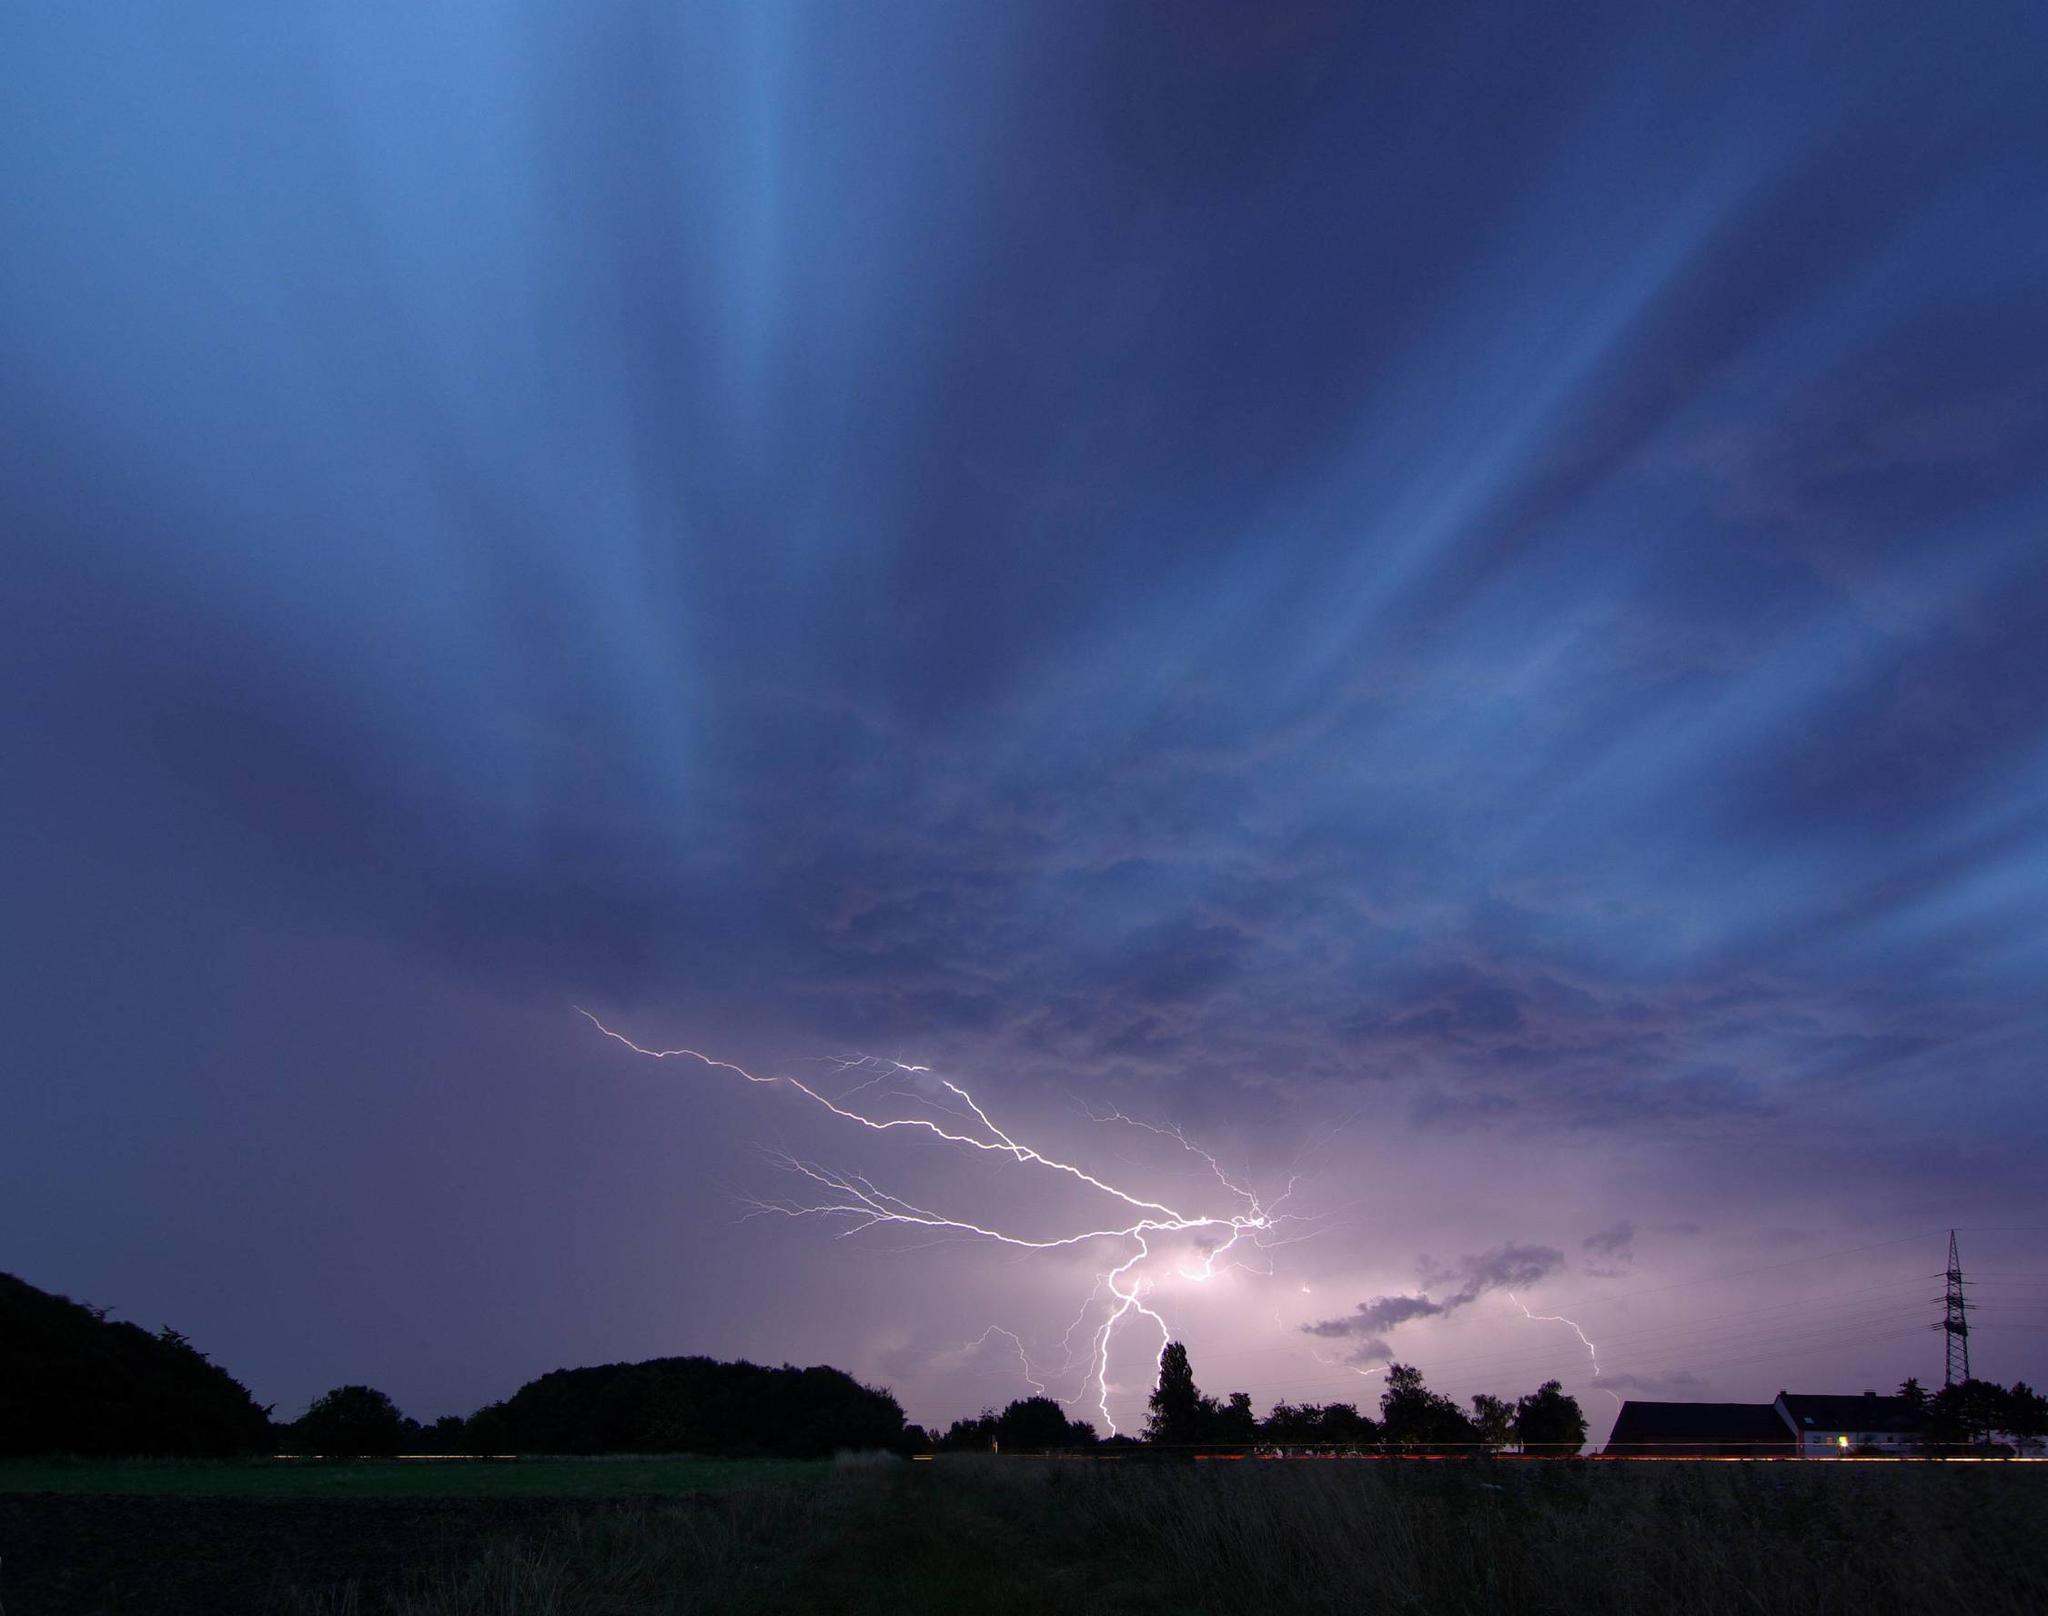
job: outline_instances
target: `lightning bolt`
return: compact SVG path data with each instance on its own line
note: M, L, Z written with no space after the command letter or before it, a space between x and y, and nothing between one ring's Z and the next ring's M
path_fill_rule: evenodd
M1002 1336L1012 1344L1023 1372L1023 1378L1036 1394L1045 1396L1047 1389L1046 1384L1035 1376L1022 1339L1015 1333L1001 1326L991 1325L978 1337L961 1347L959 1356L964 1356L986 1343L991 1336Z
M1319 1364L1329 1368L1340 1369L1368 1379L1381 1375L1391 1368L1394 1361L1390 1356L1376 1367L1367 1367L1353 1362L1329 1357L1311 1348L1311 1357Z
M1560 1322L1566 1324L1575 1334L1588 1351L1593 1375L1596 1382L1602 1377L1596 1345L1587 1335L1578 1323L1561 1315L1537 1315L1530 1311L1514 1292L1510 1291L1508 1297L1527 1319L1533 1322ZM1619 1406L1621 1399L1611 1388L1601 1387Z
M841 1239L884 1225L1003 1245L1031 1253L1117 1242L1125 1249L1122 1260L1097 1274L1089 1297L1064 1339L1072 1364L1072 1338L1106 1290L1104 1317L1088 1339L1084 1383L1109 1435L1118 1433L1110 1408L1109 1363L1120 1329L1135 1317L1158 1331L1161 1353L1173 1334L1164 1316L1146 1300L1159 1282L1145 1271L1158 1237L1189 1236L1203 1253L1200 1263L1179 1269L1180 1278L1201 1283L1217 1277L1219 1260L1241 1267L1240 1244L1264 1249L1277 1231L1298 1219L1279 1210L1294 1191L1294 1183L1269 1207L1177 1128L1144 1123L1115 1112L1093 1119L1136 1127L1172 1139L1204 1162L1221 1189L1238 1203L1235 1211L1191 1213L1131 1191L1012 1137L966 1089L923 1066L863 1055L832 1057L828 1063L841 1073L858 1073L861 1080L836 1099L795 1077L753 1072L733 1062L692 1048L656 1049L640 1045L580 1006L573 1007L602 1034L643 1058L689 1060L756 1085L785 1087L844 1122L878 1133L904 1131L1071 1179L1125 1207L1121 1221L1036 1237L914 1202L865 1177L784 1153L774 1158L783 1169L815 1186L802 1197L752 1200L752 1212L837 1223ZM898 1100L939 1113L935 1116L886 1114L865 1100L859 1109L851 1103L857 1095ZM1016 1343L1029 1380L1037 1386L1019 1338L1002 1329ZM935 1084L944 1100L927 1091Z

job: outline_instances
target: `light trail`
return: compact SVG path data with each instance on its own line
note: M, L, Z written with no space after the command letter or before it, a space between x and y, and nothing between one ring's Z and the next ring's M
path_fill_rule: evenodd
M1054 1158L1009 1134L967 1090L924 1066L860 1055L830 1058L836 1070L861 1073L861 1081L836 1099L793 1076L755 1073L735 1063L688 1047L657 1049L640 1045L576 1005L598 1031L639 1056L659 1060L683 1058L762 1086L784 1086L840 1120L880 1134L903 1130L1070 1178L1130 1209L1122 1221L1037 1237L915 1203L863 1176L783 1153L775 1158L783 1169L817 1187L810 1197L751 1201L754 1212L839 1222L841 1239L884 1225L1006 1245L1029 1253L1078 1248L1101 1242L1121 1243L1127 1254L1100 1274L1063 1342L1071 1371L1073 1335L1106 1289L1109 1298L1104 1317L1089 1339L1085 1385L1109 1435L1119 1430L1110 1411L1109 1363L1121 1328L1134 1314L1158 1329L1161 1353L1173 1334L1166 1320L1145 1298L1158 1288L1158 1277L1144 1272L1159 1236L1189 1236L1202 1257L1175 1270L1186 1281L1202 1284L1219 1276L1218 1260L1231 1258L1225 1267L1248 1266L1230 1255L1243 1244L1265 1250L1269 1236L1297 1218L1279 1211L1294 1191L1294 1179L1271 1206L1230 1176L1212 1154L1188 1140L1179 1128L1145 1123L1115 1111L1092 1120L1126 1124L1173 1140L1204 1162L1221 1189L1238 1203L1235 1211L1193 1214L1123 1188L1073 1163ZM857 1094L937 1108L947 1121L926 1116L874 1114L850 1104ZM999 1330L1016 1344L1029 1382L1043 1391L1014 1332ZM916 1087L880 1089L897 1079L923 1079ZM945 1092L947 1102L920 1090L932 1084Z

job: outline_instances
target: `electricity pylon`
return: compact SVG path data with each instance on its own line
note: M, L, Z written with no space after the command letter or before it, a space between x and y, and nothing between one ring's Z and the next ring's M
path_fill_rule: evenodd
M1945 1332L1946 1342L1945 1385L1954 1385L1970 1379L1967 1312L1964 1275L1961 1268L1956 1233L1951 1230L1946 1277L1945 1316L1938 1328Z

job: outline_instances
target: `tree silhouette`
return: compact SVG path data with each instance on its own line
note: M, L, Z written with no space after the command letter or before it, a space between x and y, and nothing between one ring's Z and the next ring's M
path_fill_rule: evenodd
M108 1318L109 1310L47 1293L11 1275L0 1274L0 1454L22 1455L63 1452L85 1455L224 1455L267 1451L271 1438L268 1410L256 1404L242 1385L169 1326L154 1334L134 1324Z
M2004 1416L2009 1412L2010 1394L1997 1384L1972 1378L1942 1387L1928 1402L1928 1435L1939 1445L1975 1445L1987 1441L1993 1431L2003 1428Z
M1205 1437L1204 1401L1195 1382L1184 1344L1170 1340L1161 1351L1158 1381L1148 1401L1147 1435L1150 1440L1163 1444L1184 1445L1200 1442Z
M1420 1371L1409 1365L1390 1364L1387 1371L1387 1387L1381 1398L1381 1434L1386 1445L1413 1451L1449 1450L1476 1446L1480 1439L1476 1427L1450 1399L1427 1389Z
M937 1443L940 1449L954 1451L988 1451L996 1446L998 1417L992 1409L984 1409L979 1417L955 1419Z
M1048 1396L1039 1395L1011 1402L993 1421L992 1434L1000 1451L1016 1453L1042 1452L1093 1444L1095 1433L1093 1427L1081 1422L1070 1422L1060 1404Z
M469 1442L468 1422L459 1416L448 1415L439 1418L420 1429L416 1442L416 1451L429 1454L446 1455L460 1455L474 1451Z
M1525 1452L1555 1457L1575 1455L1580 1451L1587 1437L1587 1421L1576 1399L1565 1393L1557 1380L1545 1381L1537 1391L1518 1399L1514 1417L1515 1436Z
M1379 1433L1373 1422L1348 1403L1292 1405L1277 1401L1267 1419L1260 1424L1259 1437L1281 1447L1355 1448L1375 1444Z
M1208 1441L1235 1446L1248 1446L1256 1441L1258 1436L1258 1424L1249 1393L1232 1392L1220 1407L1215 1408L1209 1420Z
M304 1415L284 1429L286 1450L294 1453L344 1456L389 1455L400 1452L409 1429L418 1431L386 1394L368 1386L347 1385L335 1388L314 1401Z
M1472 1421L1484 1446L1490 1450L1497 1450L1506 1446L1514 1439L1516 1409L1502 1398L1488 1393L1479 1393L1472 1396Z
M1376 1445L1382 1434L1374 1421L1359 1412L1353 1404L1340 1402L1324 1405L1318 1412L1318 1423L1323 1443L1340 1447L1359 1447Z
M2006 1394L2000 1428L2012 1436L2022 1453L2038 1449L2044 1436L2048 1436L2048 1398L2030 1388L2024 1381L2015 1382Z
M825 1366L770 1368L746 1362L723 1363L704 1357L682 1357L553 1371L522 1387L506 1401L481 1410L470 1420L470 1441L475 1451L545 1453L688 1452L712 1455L816 1456L844 1449L898 1448L906 1434L902 1408L887 1391L862 1385L842 1371Z

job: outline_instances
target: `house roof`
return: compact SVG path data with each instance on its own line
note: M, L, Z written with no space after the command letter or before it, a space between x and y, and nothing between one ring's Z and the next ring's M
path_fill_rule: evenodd
M1630 1401L1623 1404L1607 1444L1608 1450L1687 1444L1710 1445L1773 1445L1789 1448L1792 1436L1772 1404Z
M1780 1392L1779 1400L1800 1430L1877 1433L1907 1433L1919 1431L1925 1423L1924 1412L1903 1398L1868 1393L1857 1395L1793 1394Z

